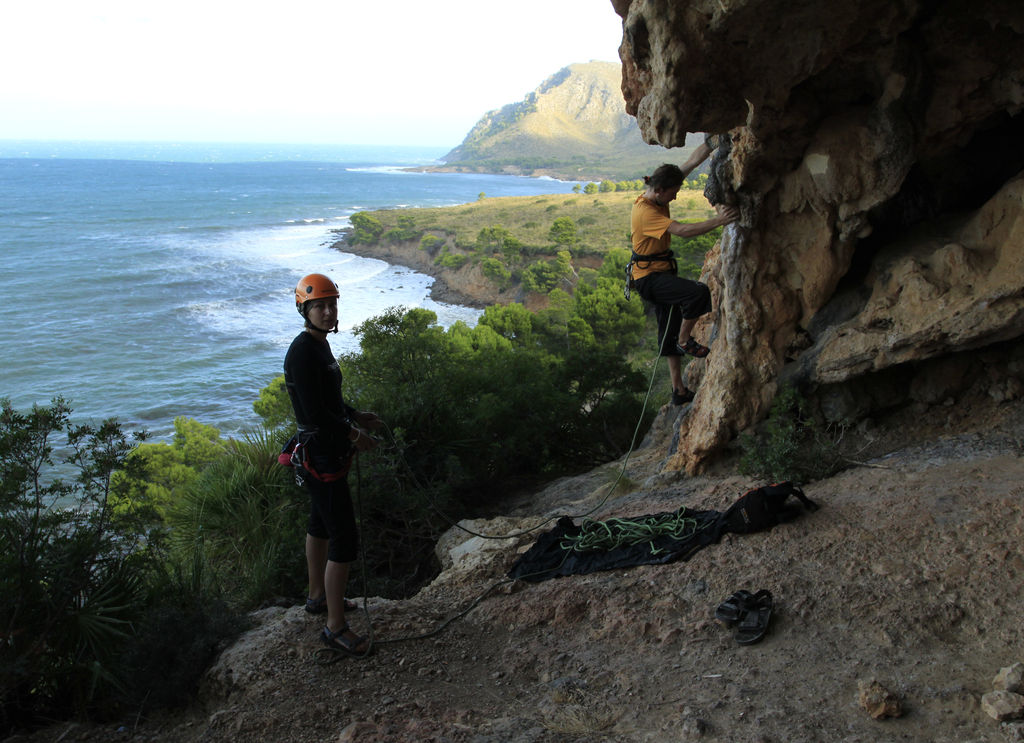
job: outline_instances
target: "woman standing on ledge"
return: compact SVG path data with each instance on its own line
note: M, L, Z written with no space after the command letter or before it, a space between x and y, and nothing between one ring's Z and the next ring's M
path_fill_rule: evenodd
M358 536L353 506L346 479L352 456L358 451L369 451L379 444L364 428L377 429L383 424L374 413L357 411L344 402L341 391L342 377L339 365L327 341L327 334L337 331L339 289L326 275L313 273L301 278L295 290L296 308L305 320L305 328L291 343L284 362L285 381L298 426L298 438L301 454L297 470L311 497L311 510L305 545L309 585L306 609L312 613L327 613L326 625L320 633L321 640L332 649L360 656L369 651L369 642L351 631L345 619L345 593L351 565L358 553Z
M712 309L709 289L705 284L678 276L676 262L670 247L672 235L687 238L698 236L737 220L738 213L734 206L723 207L717 217L699 223L685 224L671 219L668 204L675 199L685 177L711 153L711 147L702 143L682 168L671 164L662 165L650 176L644 176L646 190L635 201L631 214L632 257L630 264L631 286L635 287L642 298L655 306L661 355L667 357L673 389L672 404L680 405L693 399L694 393L683 384L681 373L681 356L686 354L701 358L708 355L710 349L694 339L691 334L697 319Z

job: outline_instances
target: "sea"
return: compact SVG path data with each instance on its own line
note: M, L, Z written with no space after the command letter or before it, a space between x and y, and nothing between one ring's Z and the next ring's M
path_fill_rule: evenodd
M435 302L429 296L433 279L411 269L349 254L332 246L354 212L384 208L444 207L491 197L569 193L574 183L514 176L423 172L409 169L437 163L446 150L436 148L293 145L0 141L0 394L22 411L60 395L70 402L73 422L96 422L113 416L129 431L146 430L154 441L170 439L175 417L186 416L219 429L222 436L238 436L260 425L251 405L265 386L282 371L283 354L302 325L294 307L294 286L304 273L326 273L341 285L340 332L329 339L335 354L359 351L353 328L391 307L430 309L444 328L458 321L474 325L478 309Z

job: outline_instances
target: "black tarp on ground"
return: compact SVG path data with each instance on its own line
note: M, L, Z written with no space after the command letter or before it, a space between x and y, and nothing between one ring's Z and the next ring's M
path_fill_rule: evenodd
M583 528L566 515L560 518L553 529L541 535L530 549L520 557L508 573L510 578L538 582L558 576L588 573L646 564L663 564L686 559L707 545L718 542L722 532L718 525L721 513L713 510L699 511L681 509L675 512L668 512L632 518L637 521L680 515L685 511L685 517L694 520L692 532L679 536L662 535L647 541L619 546L609 550L594 550L582 552L564 549L563 545L579 535Z

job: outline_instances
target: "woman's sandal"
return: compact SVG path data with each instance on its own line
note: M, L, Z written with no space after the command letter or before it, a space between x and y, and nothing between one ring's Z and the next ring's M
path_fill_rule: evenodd
M727 625L732 625L744 618L752 604L755 595L746 590L738 590L718 606L715 612L715 618Z
M305 609L308 613L315 614L319 614L326 613L328 609L326 596L322 596L318 599L306 598ZM347 612L355 611L359 608L356 602L346 598L344 601L344 611Z
M749 605L749 610L740 622L736 636L736 641L742 645L749 645L759 642L765 635L769 624L773 607L773 601L772 594L767 590L762 589L753 595Z
M345 637L345 633L351 630L346 622L339 630L333 632L325 626L320 635L322 642L328 647L333 650L357 657L364 657L370 654L372 648L366 638L356 635L351 639ZM364 644L368 646L362 652L358 648Z
M677 353L690 355L699 358L707 357L710 351L709 347L705 346L701 344L691 337L682 345L676 344Z

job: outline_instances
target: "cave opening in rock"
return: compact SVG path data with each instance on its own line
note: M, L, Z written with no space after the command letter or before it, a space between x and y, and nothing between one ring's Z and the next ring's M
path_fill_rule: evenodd
M873 232L858 243L849 268L839 285L838 290L848 289L861 284L878 252L924 222L965 214L979 208L995 195L1006 182L1024 170L1024 149L1020 144L1024 139L1024 113L1013 116L1002 113L980 127L963 147L948 150L919 160L908 173L899 192L893 198L868 213Z

